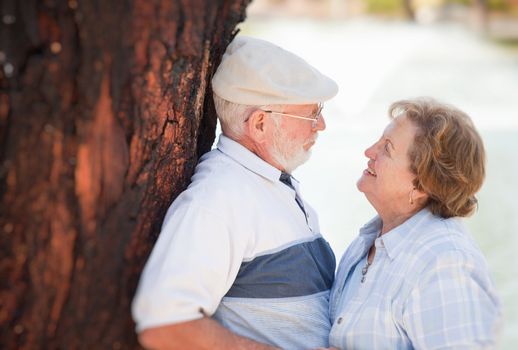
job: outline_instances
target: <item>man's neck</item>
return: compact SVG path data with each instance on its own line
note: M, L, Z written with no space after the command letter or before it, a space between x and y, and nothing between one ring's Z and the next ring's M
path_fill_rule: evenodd
M254 154L269 164L283 172L286 170L279 164L275 161L266 145L257 142L246 135L238 139L236 138L225 135L227 137L240 144Z

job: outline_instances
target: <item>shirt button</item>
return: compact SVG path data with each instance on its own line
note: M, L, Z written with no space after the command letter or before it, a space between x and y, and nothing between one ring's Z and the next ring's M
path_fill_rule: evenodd
M341 323L343 319L342 317L339 317L337 321L337 324L341 324Z

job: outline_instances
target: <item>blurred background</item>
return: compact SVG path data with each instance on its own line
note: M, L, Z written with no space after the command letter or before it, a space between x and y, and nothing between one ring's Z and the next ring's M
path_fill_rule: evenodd
M339 259L358 231L375 213L365 198L356 190L356 182L368 162L362 152L379 137L388 122L387 108L394 101L410 97L431 96L460 108L472 117L484 140L487 153L487 179L479 195L479 211L466 221L487 259L504 303L505 322L500 349L514 349L518 348L518 253L518 0L254 0L249 7L246 21L240 25L241 33L271 41L299 55L338 82L341 92L325 105L324 114L327 126L313 150L312 159L293 173L301 183L304 197L314 206L319 214L322 233L327 237Z

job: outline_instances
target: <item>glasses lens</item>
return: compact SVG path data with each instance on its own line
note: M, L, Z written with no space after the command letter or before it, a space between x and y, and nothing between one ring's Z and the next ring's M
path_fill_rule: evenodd
M313 123L312 121L312 125L313 129L317 125L321 115L323 108L323 104L319 104L318 107L317 111L312 115Z
M317 120L318 120L320 116L323 109L323 104L319 104L318 107L317 111L312 115L313 118Z

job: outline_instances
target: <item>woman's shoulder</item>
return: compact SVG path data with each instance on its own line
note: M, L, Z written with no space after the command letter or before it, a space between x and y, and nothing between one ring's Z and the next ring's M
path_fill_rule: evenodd
M423 254L429 253L433 255L446 251L479 251L473 238L466 226L462 218L441 218L435 215L431 215L413 229L409 235L411 244L414 250Z
M446 219L431 215L422 225L418 225L410 234L409 244L406 251L416 260L421 263L414 265L418 269L424 269L450 262L470 266L488 267L486 261L481 251L461 218L448 218Z

